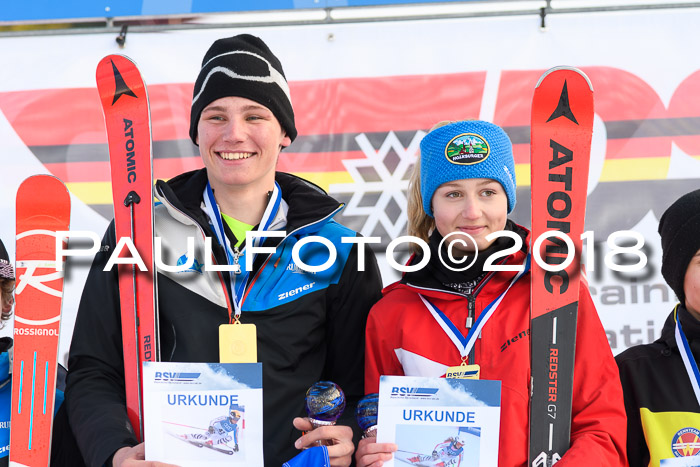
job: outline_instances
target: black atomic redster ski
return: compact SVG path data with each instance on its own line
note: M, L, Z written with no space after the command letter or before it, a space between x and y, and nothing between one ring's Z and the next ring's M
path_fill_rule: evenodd
M132 265L122 264L118 266L127 412L136 436L140 441L143 431L141 362L158 360L158 345L157 336L158 324L154 282L153 243L154 220L153 213L153 181L149 103L145 85L135 63L126 57L119 55L109 55L100 61L97 68L96 78L106 124L109 148L117 246L117 250L121 250L120 257L132 257L122 240L130 240L148 270L143 271Z
M533 256L538 255L548 265L560 269L567 258L569 251L565 241L553 235L557 233L566 234L574 244L573 261L563 270L547 271L533 260L531 278L531 357L532 395L530 411L530 435L529 458L531 467L550 466L561 458L569 447L575 346L580 276L581 235L584 227L589 165L594 112L592 87L588 78L578 69L567 67L558 67L549 70L541 77L535 89L531 117L531 183Z

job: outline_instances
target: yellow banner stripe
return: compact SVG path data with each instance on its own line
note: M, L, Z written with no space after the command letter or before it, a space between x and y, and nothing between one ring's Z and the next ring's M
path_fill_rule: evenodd
M599 181L603 182L620 181L665 179L667 174L670 163L670 158L666 157L658 157L656 158L622 159L605 161Z
M66 186L70 192L86 204L112 204L111 182L75 182L73 183L66 183Z
M665 180L670 163L670 158L666 157L649 158L614 159L605 161L599 178L599 182L617 182L647 180ZM530 186L530 168L529 164L516 164L515 169L517 182L518 186ZM700 161L700 156L691 156L694 158Z
M294 174L296 175L310 181L324 189L327 193L329 186L333 184L344 184L353 183L352 176L347 172L300 172Z
M515 169L516 183L518 187L530 186L531 174L530 168L530 164L515 164Z

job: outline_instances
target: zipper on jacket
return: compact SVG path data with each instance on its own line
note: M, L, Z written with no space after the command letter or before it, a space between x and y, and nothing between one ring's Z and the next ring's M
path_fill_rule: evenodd
M448 293L461 296L466 298L468 302L467 309L468 313L466 321L466 328L470 330L474 324L476 303L476 296L495 274L496 271L490 271L474 289L471 293L466 294L451 290L441 289L437 289L406 283L407 286L418 289L434 291L444 293ZM467 364L475 364L475 349L476 345L474 345L468 354ZM507 257L496 264L501 265L507 263L509 257ZM530 387L532 391L532 383Z
M451 290L429 288L407 283L408 286L419 289L436 291L444 293L449 293L465 297L467 299L468 303L467 309L468 313L466 321L466 328L470 330L473 325L475 320L476 304L476 297L483 288L495 274L496 271L490 271L474 289L472 293L468 293L466 294ZM475 345L470 351L468 358L468 364L475 364ZM506 256L498 265L507 263L508 258Z
M476 296L494 275L498 271L490 271L482 280L473 291L473 293L466 295L468 302L468 315L467 319L468 327L469 329L473 325L475 317L475 308ZM468 364L475 364L475 350L476 344L470 351L468 358ZM501 265L506 263L509 257L505 257L501 262L496 264Z
M474 323L475 313L475 307L476 297L471 293L466 295L468 302L468 315L466 321L466 328L470 330Z
M469 329L474 325L476 308L476 296L489 280L495 275L495 271L490 271L472 292L473 293L461 293L457 291L445 289L437 289L415 285L414 284L406 283L406 285L417 289L428 290L457 295L466 298L468 302L467 309L468 313L466 321L466 328ZM475 345L470 351L468 358L468 364L475 364ZM503 260L501 264L502 264L507 260Z
M476 296L475 298L476 291L473 293L467 294L466 297L468 301L468 315L466 321L466 326L470 331L474 323L475 315L475 308ZM475 356L474 352L475 350L475 346L473 346L469 353L468 358L468 364L474 364Z

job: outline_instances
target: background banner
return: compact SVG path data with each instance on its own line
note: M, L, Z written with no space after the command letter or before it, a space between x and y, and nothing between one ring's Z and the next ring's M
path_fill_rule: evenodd
M700 8L660 10L564 14L547 16L547 29L541 31L539 15L247 28L183 30L150 33L128 32L124 49L117 46L114 33L0 38L0 160L3 182L0 187L0 235L14 259L14 197L20 181L35 173L52 173L65 181L73 197L71 230L90 230L102 235L112 215L106 135L95 83L95 65L108 53L124 53L137 62L147 83L151 105L155 177L166 179L203 165L188 135L191 92L204 53L215 39L245 32L261 36L282 61L291 89L299 137L280 157L279 170L296 173L318 184L347 205L338 220L366 236L381 236L382 244L377 246L386 285L399 277L382 258L388 241L406 232L406 188L421 136L437 121L480 117L502 126L514 142L518 204L511 217L529 228L529 108L537 78L550 67L564 65L579 67L591 78L595 93L595 118L586 229L592 232L587 269L590 288L614 352L656 339L676 297L660 276L661 246L656 230L661 213L679 196L700 186L700 57L695 52L700 44ZM613 232L627 230L641 233L648 262L640 272L613 272L603 261L615 248L605 243ZM68 259L60 353L67 352L79 300L90 260ZM633 253L613 256L617 264L635 264L639 259ZM617 244L635 245L629 235ZM400 263L407 258L405 251L395 255Z

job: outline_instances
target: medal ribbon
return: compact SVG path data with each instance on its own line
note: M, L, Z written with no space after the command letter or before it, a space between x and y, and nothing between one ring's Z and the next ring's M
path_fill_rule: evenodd
M678 304L674 310L674 319L676 323L675 334L675 339L688 375L698 403L700 404L700 373L694 357L691 351L686 337L682 329L681 323L678 314Z
M526 261L525 267L513 279L504 292L488 305L480 315L465 337L461 333L458 328L445 314L429 301L421 293L419 296L434 318L456 347L463 359L467 357L486 323L493 315L508 291L530 268L530 255L528 255Z
M229 266L236 263L236 257L231 244L225 233L223 221L210 184L208 182L204 194L204 209L209 217L218 241L225 248L227 260ZM240 274L230 272L230 293L235 311L235 321L239 322L244 293L250 271L245 270L247 250L245 246L242 251L238 254L237 261L241 266ZM281 189L276 181L272 193L259 225L258 232L267 231L275 219L282 200ZM264 243L266 237L259 236L253 239L253 246L257 247ZM253 263L255 258L254 254Z

